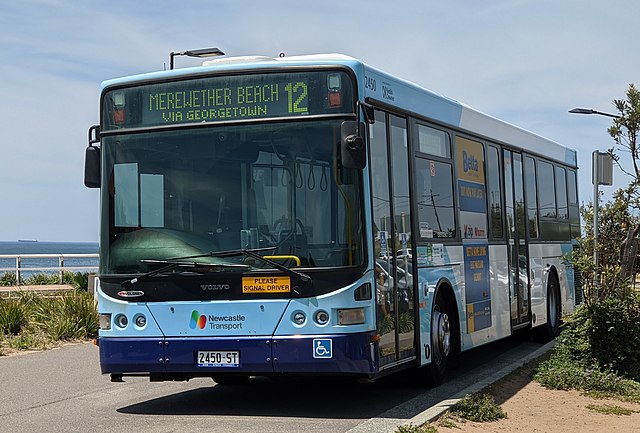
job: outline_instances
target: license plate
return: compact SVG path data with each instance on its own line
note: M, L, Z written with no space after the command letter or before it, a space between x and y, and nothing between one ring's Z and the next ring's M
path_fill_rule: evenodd
M200 367L240 367L240 355L239 351L197 351L197 365Z

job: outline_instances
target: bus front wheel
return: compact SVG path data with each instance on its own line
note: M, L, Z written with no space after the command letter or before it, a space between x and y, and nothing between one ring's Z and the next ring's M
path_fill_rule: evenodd
M433 303L431 315L431 363L423 368L424 377L425 381L428 386L438 386L443 382L447 368L448 357L452 354L453 333L454 323L455 317L452 313L453 309L449 303L441 290L439 290Z

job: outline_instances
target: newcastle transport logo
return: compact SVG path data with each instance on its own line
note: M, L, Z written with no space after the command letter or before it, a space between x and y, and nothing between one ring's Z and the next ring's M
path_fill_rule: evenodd
M202 315L197 310L193 310L190 317L189 327L194 330L197 329L203 330L208 325L208 329L213 330L241 330L246 320L246 316L241 314L227 315Z
M198 311L194 310L191 315L190 325L189 325L191 329L196 329L196 327L200 329L204 329L206 325L207 319L205 315L200 315Z

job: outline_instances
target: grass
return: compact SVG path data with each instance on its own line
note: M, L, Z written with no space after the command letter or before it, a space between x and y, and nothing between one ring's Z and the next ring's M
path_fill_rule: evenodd
M25 285L29 286L34 285L55 285L60 284L60 282L58 273L50 273L41 272L30 275L29 277L20 279L20 285ZM77 289L87 290L89 274L88 273L65 271L63 274L63 279L62 283L70 285ZM18 286L18 284L15 272L6 272L0 275L0 286L5 287Z
M538 365L534 374L533 378L546 388L560 390L578 390L593 398L613 398L625 401L640 403L640 383L623 377L613 370L610 365L601 366L593 360L576 358L572 349L568 343L561 341L554 349L550 357Z
M0 299L0 356L5 355L12 351L36 349L43 349L67 341L72 341L88 339L97 336L99 320L93 297L90 293L79 290L67 291L60 296L48 298L31 292L21 292L16 299Z
M595 412L606 415L629 416L633 414L639 412L634 410L615 405L610 405L606 404L602 405L591 404L586 406L586 408Z
M508 417L504 411L495 401L492 395L486 392L466 396L455 404L451 408L445 415L438 420L439 425L446 428L459 428L455 420L461 419L476 422L488 422L497 421ZM411 424L407 426L401 426L393 433L437 433L437 427L430 423L419 426L415 426Z
M490 422L502 419L507 418L507 414L503 410L495 401L492 395L488 393L480 393L467 396L452 406L450 410L451 414L470 421L479 422Z
M411 424L407 426L399 426L395 433L437 433L437 429L435 426L428 424L422 426L418 426Z

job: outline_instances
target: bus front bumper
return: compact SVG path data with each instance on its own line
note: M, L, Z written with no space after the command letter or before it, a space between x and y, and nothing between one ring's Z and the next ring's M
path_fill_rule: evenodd
M192 377L213 376L225 374L238 375L322 374L339 375L372 376L377 372L375 332L357 334L267 337L163 338L118 338L100 337L98 341L102 373L117 377L126 376L146 376L161 378L166 376L168 380L187 379ZM234 365L216 366L205 366L198 362L198 352L237 354L239 360Z

